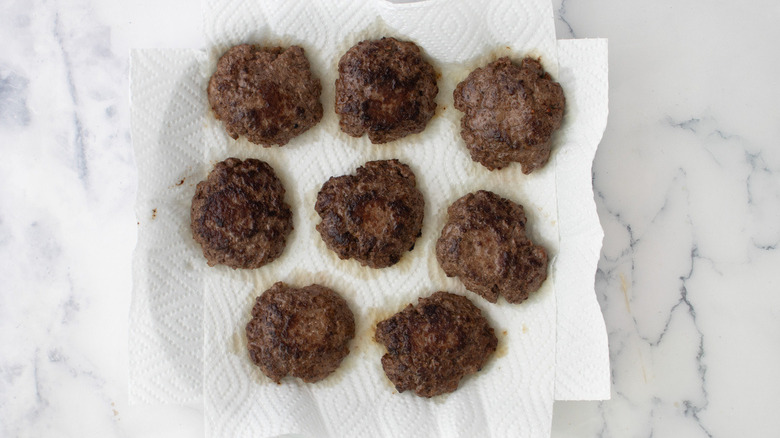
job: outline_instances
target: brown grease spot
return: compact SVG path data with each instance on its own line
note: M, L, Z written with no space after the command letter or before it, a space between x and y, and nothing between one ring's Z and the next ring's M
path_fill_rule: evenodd
M522 326L522 333L524 334L528 333L528 328L524 323Z
M152 214L152 218L153 220L156 219L157 213L157 209L155 209L157 208L153 209Z
M497 359L506 356L508 352L508 344L505 339L507 332L503 330L504 337L499 338L497 347L494 354L494 358ZM492 361L488 360L488 364L491 364ZM484 372L484 366L483 369Z
M251 366L251 370L249 374L250 379L254 381L258 385L274 384L274 382L263 374L260 368L250 361L248 354L246 360ZM279 385L283 384L280 381Z
M180 186L185 182L186 178L187 177L183 178L175 185Z
M394 314L403 310L402 308L394 310L383 308L372 307L367 309L366 315L366 319L371 321L371 337L373 340L373 333L375 330L378 323L387 319L394 315Z
M236 355L241 355L247 350L245 337L237 330L231 337L229 344L228 342L230 352ZM241 330L243 333L244 328L241 326Z
M376 331L376 325L380 322L389 318L402 309L390 309L374 307L368 308L363 316L356 315L356 320L358 320L358 325L356 328L356 335L353 344L367 347L361 350L361 355L367 354L381 350L380 356L384 354L385 350L380 344L376 343L374 338ZM364 321L361 324L360 320Z

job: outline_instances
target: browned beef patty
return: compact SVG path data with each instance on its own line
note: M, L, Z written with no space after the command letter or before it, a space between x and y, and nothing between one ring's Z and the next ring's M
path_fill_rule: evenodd
M298 289L290 287L282 282L278 282L256 299L252 312L252 318L246 327L249 354L252 361L261 368L262 372L277 383L287 375L300 378L309 383L317 382L332 373L349 353L348 345L355 333L354 317L346 301L331 289L315 284Z
M403 253L412 249L421 232L424 210L424 198L416 186L415 175L408 166L396 160L370 161L356 170L356 174L329 178L318 193L315 209L322 220L316 227L326 245L342 259L354 258L364 266L381 268L393 265L399 261Z
M501 294L509 303L519 303L527 299L530 293L537 290L547 277L547 254L544 248L533 243L526 235L525 229L526 219L522 206L488 191L480 191L463 196L448 208L448 218L436 246L436 257L447 276L459 278L468 290L478 294L494 304Z
M218 264L247 269L257 268L269 263L281 255L285 246L286 238L293 228L291 208L284 201L285 189L269 164L256 159L239 160L235 157L218 163L205 180L198 183L191 207L191 227L195 241L199 242L210 267Z
M404 310L377 324L375 339L386 347L387 351L381 360L384 371L399 392L413 390L418 396L430 397L455 391L463 377L480 370L497 347L497 339L492 328L479 309L463 296L439 291L427 298L419 298L417 306L408 305Z
M554 131L560 127L563 118L565 99L561 86L544 71L539 61L529 58L523 59L519 67L504 57L470 73L466 79L457 86L454 92L454 103L456 108L465 113L461 120L461 134L473 159L491 170L503 168L513 162L520 162L523 173L528 174L548 162L552 145L551 138Z
M235 139L243 134L251 142L265 146L286 144L291 139L317 124L324 113L320 102L321 86L319 79L312 77L309 63L301 47L293 46L286 49L279 47L265 47L243 44L230 49L218 60L216 72L211 77L208 87L208 99L217 119L222 121L228 134Z
M436 83L436 74L432 66L423 59L419 49L414 43L397 40L393 38L383 38L378 40L360 42L348 50L338 62L339 77L336 82L336 94L335 111L340 117L341 130L351 136L360 137L366 132L372 143L386 143L413 133L421 132L434 114L436 106L435 100L438 90Z

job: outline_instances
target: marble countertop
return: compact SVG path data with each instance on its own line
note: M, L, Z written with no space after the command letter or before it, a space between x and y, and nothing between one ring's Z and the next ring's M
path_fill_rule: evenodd
M780 269L780 66L775 46L780 40L780 4L764 0L744 2L575 0L555 0L558 38L607 37L610 51L610 119L593 166L596 200L605 238L595 284L608 331L612 369L612 400L600 402L555 402L553 437L690 437L773 436L780 427L775 398L780 390ZM202 47L198 2L179 0L129 2L86 0L52 2L9 0L0 5L0 168L0 360L0 436L190 437L204 434L200 406L129 406L128 401L128 314L131 286L131 258L136 236L135 201L136 175L129 126L128 64L130 47Z

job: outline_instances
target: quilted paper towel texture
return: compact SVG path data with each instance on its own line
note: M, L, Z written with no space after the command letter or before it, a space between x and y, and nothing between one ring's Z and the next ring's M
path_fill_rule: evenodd
M519 433L531 437L549 436L555 376L555 263L551 263L550 277L531 299L519 306L501 301L496 306L467 291L458 280L446 277L436 261L434 246L446 217L446 207L462 195L480 189L492 190L525 206L531 238L546 247L553 261L558 253L558 226L554 162L528 177L516 165L494 173L471 160L459 136L459 114L452 106L452 91L458 82L491 57L506 54L519 58L532 52L557 73L557 57L549 3L544 1L496 1L485 6L464 0L395 5L378 1L284 1L248 2L230 0L205 2L205 27L210 50L203 76L213 73L218 56L231 45L241 42L303 46L322 84L325 114L321 123L281 148L261 148L242 139L231 140L218 121L207 117L204 133L206 160L196 179L204 178L214 163L230 156L259 158L272 164L287 189L287 200L293 207L295 228L281 258L258 270L238 271L219 266L204 272L204 409L208 436L272 436L297 432L312 436L478 436L490 433L500 437ZM484 311L499 335L499 351L478 375L464 380L457 392L430 401L409 393L397 394L381 369L382 348L372 341L375 323L439 289L467 295ZM380 270L361 267L356 261L340 261L322 242L314 226L320 221L313 208L318 190L329 177L351 173L368 160L397 158L412 167L426 202L422 234L415 247L395 266ZM333 106L338 57L359 40L388 35L416 41L440 73L439 110L424 132L387 145L372 146L366 138L352 138L340 132ZM351 345L352 352L332 376L313 386L290 380L279 386L264 376L247 357L244 331L255 298L278 280L299 286L316 282L331 287L343 295L356 315L356 338ZM512 23L524 23L507 27L506 34L495 29Z
M601 400L610 398L610 369L606 330L602 314L594 292L594 274L597 268L603 236L593 196L591 164L606 125L608 112L608 59L607 40L595 40L563 40L558 43L560 81L566 93L567 105L559 148L556 152L556 177L560 239L560 250L557 261L556 295L558 320L557 332L555 400Z

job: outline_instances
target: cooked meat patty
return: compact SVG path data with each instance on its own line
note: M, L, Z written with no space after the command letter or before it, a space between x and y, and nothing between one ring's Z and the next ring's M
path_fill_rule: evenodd
M366 132L372 143L386 143L423 130L435 113L436 104L434 100L438 92L435 72L432 66L423 59L419 49L414 43L397 40L393 38L383 38L378 40L360 42L348 50L338 62L339 77L336 82L336 94L335 111L340 117L341 130L351 136L360 137Z
M195 241L199 243L210 267L218 264L247 269L257 268L269 263L281 255L285 246L286 238L293 228L291 209L284 201L285 189L269 164L256 159L240 160L236 158L230 158L217 164L205 181L198 183L191 207L191 227Z
M552 134L561 125L564 111L565 99L561 86L544 71L539 61L529 58L523 59L520 66L513 64L509 58L504 57L470 73L466 79L457 86L454 92L454 103L456 108L465 113L461 120L461 134L473 159L491 170L503 168L513 162L520 162L523 173L528 174L547 163L550 155Z
M291 139L317 124L324 113L320 102L321 86L319 79L312 77L309 63L301 47L293 46L286 49L279 47L265 47L243 44L230 49L218 60L216 72L211 77L208 87L208 99L217 119L222 121L228 134L236 140L242 134L251 142L265 146L286 144Z
M479 191L464 196L448 207L448 218L436 246L436 257L448 277L458 277L468 290L480 295L490 302L495 303L500 293L509 303L519 303L527 299L530 293L537 290L547 277L547 254L544 248L536 245L525 235L526 218L522 206L488 191Z
M419 298L417 306L408 305L404 310L377 324L375 339L388 349L381 361L384 371L399 392L413 390L418 396L430 397L455 391L463 377L480 370L497 347L497 339L492 328L479 309L465 297L440 291L427 298Z
M315 209L322 220L316 227L326 245L342 259L354 258L364 266L381 268L393 265L399 261L403 253L412 249L421 232L424 210L423 196L416 187L415 175L408 166L396 160L370 161L356 170L356 175L332 177L324 184L318 194Z
M289 286L282 282L278 282L256 299L252 312L252 318L246 326L249 354L252 361L261 368L262 372L277 383L287 375L300 378L305 382L312 383L323 379L336 370L349 351L348 345L355 333L354 317L346 301L331 289L315 284L298 289Z

